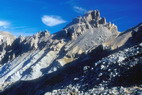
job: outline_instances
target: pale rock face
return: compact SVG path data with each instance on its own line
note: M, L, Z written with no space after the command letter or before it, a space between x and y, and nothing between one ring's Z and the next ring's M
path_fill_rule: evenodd
M131 47L132 46L136 44L138 44L142 42L142 37L141 39L142 33L142 24L141 24L137 25L137 26L130 29L124 32L120 33L117 37L113 38L112 38L105 43L106 44L110 46L111 46L112 50L119 48L123 46L125 48Z
M64 33L65 37L65 39L69 39L70 40L65 47L65 51L67 51L67 52L66 56L71 57L75 58L74 57L86 52L89 51L94 48L108 40L108 39L112 37L116 37L119 33L116 26L114 24L108 23L107 23L105 18L101 18L100 16L100 12L96 10L94 11L90 11L82 17L78 17L75 19L69 24L61 31L60 30L60 34L63 33ZM65 58L62 59L66 59L66 57ZM93 41L93 45L92 43Z
M118 33L117 27L113 24L109 23L107 23L105 18L101 18L100 16L100 12L96 10L94 11L90 11L82 17L79 17L75 19L69 24L65 27L63 31L66 33L66 37L70 37L71 40L75 40L76 39L81 35L88 31L89 30L93 30L93 32L95 28L103 27L102 26L107 28L115 34L112 35L117 35Z
M0 35L0 44L4 43L4 41L7 45L11 45L13 42L15 38L16 37L8 32L2 32L1 30Z
M6 51L12 44L16 37L8 32L2 32L1 30L0 35L0 64L1 62L1 61L4 57L6 53ZM13 55L13 57L14 57L14 56Z
M87 18L87 21L91 22L94 18L96 21L100 19L100 12L97 10L93 11L89 11L85 16L86 20Z

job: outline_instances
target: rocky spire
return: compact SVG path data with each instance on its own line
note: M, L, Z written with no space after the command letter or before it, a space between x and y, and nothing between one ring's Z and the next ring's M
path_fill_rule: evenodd
M94 30L96 28L105 27L111 31L112 31L114 35L118 33L117 26L113 25L115 24L107 23L105 18L100 16L100 12L97 10L90 10L92 11L88 11L85 15L81 16L80 16L76 18L62 30L62 34L64 31L64 37L69 37L71 39L75 40L76 38L84 33L89 30Z
M94 10L90 11L84 15L87 21L98 20L100 19L100 12L97 10Z

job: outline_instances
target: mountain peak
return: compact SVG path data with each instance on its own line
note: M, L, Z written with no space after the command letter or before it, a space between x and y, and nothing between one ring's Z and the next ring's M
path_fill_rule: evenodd
M109 23L111 22L107 23L105 18L100 16L100 12L97 10L90 10L92 11L88 11L85 15L77 17L78 18L73 19L73 21L66 26L62 31L63 34L64 32L65 37L69 37L71 39L75 39L79 36L83 34L89 30L93 32L94 31L95 33L95 29L99 29L99 27L101 31L102 28L108 29L105 31L104 32L108 31L107 30L114 34L114 35L118 33L117 26L113 24Z
M73 19L73 21L64 28L66 28L71 25L74 24L83 23L87 23L88 22L92 24L106 24L106 19L105 18L101 18L100 15L100 11L98 10L92 10L88 11L85 15L76 17L77 18Z
M100 19L100 12L97 10L91 10L89 11L84 15L88 22L89 21L95 20L96 21Z

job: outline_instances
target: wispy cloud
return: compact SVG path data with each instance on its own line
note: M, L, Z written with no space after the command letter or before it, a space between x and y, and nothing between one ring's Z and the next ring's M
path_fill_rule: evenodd
M121 20L125 17L119 17L111 20L112 22L116 22Z
M74 7L74 11L80 14L83 14L87 12L87 10L83 8L78 6L74 6L73 9Z
M64 20L59 16L55 16L51 15L53 16L45 15L41 18L42 20L42 22L46 25L51 27L54 26L61 24L67 22Z
M77 0L68 0L64 3L69 5L72 6L77 5Z
M5 21L0 21L0 28L9 28L7 27L11 24L9 22Z

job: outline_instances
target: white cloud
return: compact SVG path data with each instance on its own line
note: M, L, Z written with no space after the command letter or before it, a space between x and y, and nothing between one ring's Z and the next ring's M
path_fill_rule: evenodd
M42 20L42 22L46 25L51 27L54 26L67 22L64 20L59 16L53 16L45 15L41 18Z
M5 21L0 21L0 27L2 28L6 28L11 24L9 22Z
M86 13L87 11L87 10L83 8L78 6L75 6L73 7L75 12L82 14Z

